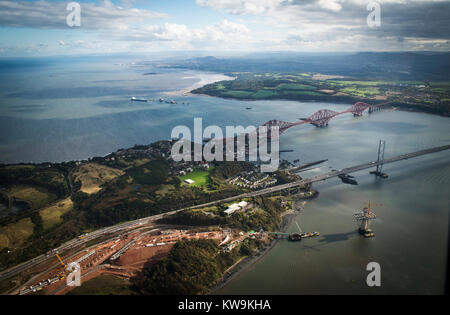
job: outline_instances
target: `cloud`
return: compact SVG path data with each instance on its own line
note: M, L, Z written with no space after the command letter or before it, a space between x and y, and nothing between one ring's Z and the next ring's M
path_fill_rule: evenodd
M197 5L221 10L225 10L233 14L255 14L257 15L264 14L278 6L280 6L285 0L249 0L245 1L233 0L196 0Z
M324 9L334 11L336 12L341 10L343 5L339 4L343 2L343 0L319 0L318 3L319 6Z
M433 49L446 50L450 48L448 41L450 37L450 20L448 16L450 9L450 0L380 0L374 1L381 5L381 27L370 28L367 24L367 17L369 13L367 5L371 0L247 0L196 0L197 5L233 14L248 15L256 15L262 18L263 23L272 28L286 31L284 36L280 36L281 32L274 33L272 38L266 37L259 42L264 45L283 49L309 49L324 50L331 49L351 51L355 49L372 50Z
M5 54L20 49L28 51L48 51L49 53L78 52L87 53L92 52L175 50L302 50L312 51L339 50L349 51L358 50L416 50L420 49L443 50L450 50L450 21L447 16L450 9L450 0L378 0L381 6L381 27L368 27L366 19L369 13L366 6L372 0L195 0L196 5L188 8L194 12L199 7L220 11L220 15L213 13L208 21L215 16L221 16L219 20L205 24L201 18L195 21L182 23L164 13L134 7L141 3L149 4L147 0L99 0L94 3L81 2L81 32L76 32L56 38L53 43L46 40L47 46L41 46L37 38L21 43L20 48L8 43L0 44L0 53ZM48 0L27 1L0 0L0 26L42 29L70 29L66 24L66 6L69 1L60 1L52 2Z
M50 29L63 29L68 28L66 18L69 13L66 8L68 2L51 2L42 0L33 2L27 1L2 0L0 3L0 26L19 27ZM163 18L168 15L147 10L131 8L132 1L122 1L126 8L115 5L108 0L102 0L101 5L97 5L90 3L81 3L81 28L91 30L118 29L125 29L132 25L143 23L150 19Z
M161 25L150 25L143 27L132 29L125 32L116 33L117 39L124 41L138 41L147 43L158 42L160 46L165 44L169 48L179 48L183 47L192 49L198 47L213 49L218 48L235 48L241 44L248 44L251 40L251 32L245 25L226 20L201 28L189 28L185 25L181 24L165 23Z

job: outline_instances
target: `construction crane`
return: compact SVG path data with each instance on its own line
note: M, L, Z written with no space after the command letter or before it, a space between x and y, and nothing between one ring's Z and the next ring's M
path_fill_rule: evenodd
M304 238L306 238L318 236L320 235L319 232L303 232L299 225L297 221L295 221L297 227L299 231L299 233L293 233L289 235L289 240L292 241L299 241Z
M63 267L63 271L59 272L58 275L57 275L60 280L65 278L66 274L65 275L66 267L66 266L60 256L56 253L56 256Z
M371 203L372 202L368 201L368 206L363 208L363 210L359 212L355 212L353 215L355 219L355 220L360 222L360 225L358 230L360 234L367 238L374 237L375 235L369 226L370 226L370 221L376 219L376 215L371 210ZM380 204L372 204L375 206L383 206Z
M268 234L275 235L281 237L286 237L291 241L299 241L303 239L304 238L306 238L318 236L321 234L318 232L303 232L300 227L298 223L295 221L296 224L298 229L299 229L299 233L293 233L273 232L267 232Z
M297 222L296 220L295 222L297 226L297 228L298 228L300 233L303 233L300 227Z

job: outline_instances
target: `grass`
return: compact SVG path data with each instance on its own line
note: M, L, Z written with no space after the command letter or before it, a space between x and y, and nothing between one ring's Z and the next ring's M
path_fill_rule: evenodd
M80 190L88 194L92 194L97 192L101 190L101 185L112 180L117 177L123 175L124 173L123 171L106 166L94 163L89 163L81 166L74 174L74 181L81 181L82 185Z
M141 166L128 170L127 172L133 179L136 184L147 185L158 185L164 183L168 176L169 167L165 161L155 160Z
M312 91L308 91L294 90L284 91L283 95L300 95L317 96L322 96L323 94Z
M4 167L6 168L4 169L11 170L21 170L25 169L28 170L32 170L36 167L33 165L9 165Z
M210 180L209 177L209 171L204 171L196 170L183 176L180 176L181 182L182 180L182 185L189 185L184 182L184 181L188 179L190 179L194 181L194 183L188 186L201 187L203 187L208 185Z
M266 90L260 90L258 91L251 96L254 98L262 98L271 97L275 95L277 95L277 93L272 92L274 91Z
M130 289L130 282L128 281L113 275L100 275L100 276L85 282L80 286L69 292L68 295L129 295L136 293Z
M151 161L151 160L147 158L142 158L144 159L137 159L133 161L135 167L136 166L138 167L143 165Z
M162 197L174 191L175 190L175 186L171 185L162 185L159 190L155 191L156 195Z
M0 250L6 247L11 248L17 247L23 244L33 233L34 228L34 224L32 223L30 218L26 218L14 223L10 224L4 227L0 228Z
M316 88L316 87L309 85L294 83L284 83L277 86L277 90L315 90Z
M22 185L15 185L10 187L5 191L8 196L17 198L18 199L27 201L31 203L33 209L38 209L48 204L52 201L56 199L56 195L52 194L47 190L41 187L37 187Z
M341 92L349 94L354 95L361 97L364 97L371 96L379 94L379 90L378 88L370 87L365 87L365 88L350 86L352 87L347 87L339 90L341 91Z
M251 98L253 94L253 92L243 91L234 90L230 90L223 93L224 96L228 96L238 98Z
M40 211L40 213L43 223L43 227L45 231L61 223L62 221L62 215L68 212L73 209L73 204L72 199L68 198L52 206L46 208Z

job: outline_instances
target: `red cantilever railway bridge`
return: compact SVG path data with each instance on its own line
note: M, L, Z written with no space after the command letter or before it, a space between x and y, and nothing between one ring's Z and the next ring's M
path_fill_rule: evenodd
M281 134L290 128L298 125L307 124L311 124L317 127L322 127L327 126L331 119L339 115L350 113L356 116L362 116L364 112L368 109L372 107L377 107L388 103L379 104L374 106L363 102L357 102L345 111L339 112L327 109L322 109L318 111L309 117L301 121L294 123L284 121L276 120L272 120L268 122L263 125L268 127L279 126L279 134Z
M278 120L271 120L259 127L254 131L246 135L257 134L261 131L260 127L268 127L266 131L269 138L276 138L272 135L270 127L278 127L279 131L278 135L280 135L290 128L300 125L305 124L311 124L317 127L323 127L327 126L331 119L339 115L350 113L356 116L362 116L364 112L369 109L369 112L380 109L385 105L389 104L390 102L381 103L376 105L372 105L362 102L357 102L346 110L341 112L337 112L332 110L326 109L322 109L318 111L309 117L295 123ZM216 140L225 142L235 140L234 136L229 138L215 139Z

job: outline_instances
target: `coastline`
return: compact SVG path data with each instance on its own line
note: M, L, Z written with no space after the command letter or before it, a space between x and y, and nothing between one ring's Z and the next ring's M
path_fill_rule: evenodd
M179 90L162 92L163 95L178 96L184 96L195 95L197 94L191 92L206 85L222 81L228 81L236 79L236 77L231 77L226 75L222 73L218 73L212 72L207 74L211 75L209 76L199 76L199 81L188 87L184 89Z
M193 93L194 89L190 91L185 95L193 95L198 96L220 98L220 99L242 101L248 102L265 101L285 101L310 102L322 102L320 103L332 102L338 104L350 104L353 102L357 102L357 100L350 101L328 100L305 99L299 100L283 98L269 98L253 99L230 97L226 97L218 95L214 95L202 93ZM414 112L427 114L436 115L443 117L449 117L450 113L429 108L425 107L421 105L416 105L416 106L404 103L400 103L392 102L392 109L409 112ZM365 102L369 102L371 100L364 100Z
M274 239L267 246L251 255L246 257L242 259L237 262L227 270L220 280L208 291L207 295L218 295L217 291L224 287L237 277L246 271L251 267L257 263L269 253L281 239ZM294 209L287 211L281 215L282 221L280 231L285 233L287 229L298 214L302 212L307 202L303 200L295 200L294 203Z

